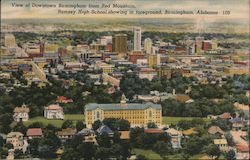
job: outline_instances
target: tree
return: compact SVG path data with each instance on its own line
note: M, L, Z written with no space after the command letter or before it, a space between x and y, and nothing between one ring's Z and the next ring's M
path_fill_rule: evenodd
M99 128L101 127L102 123L100 120L98 120L94 121L94 123L92 125L93 130L95 130L95 131Z
M111 139L107 133L103 133L103 134L97 136L97 141L100 146L108 148L111 147Z
M99 147L96 152L96 157L94 158L99 159L104 159L102 160L107 159L111 156L110 155L111 150L109 148Z
M31 124L27 127L30 128L43 128L44 127L43 123L39 122L35 122Z
M143 155L138 155L137 157L136 155L136 160L148 160L148 158Z
M211 156L212 160L214 156L215 158L215 159L219 157L221 153L218 146L214 144L211 144L206 147L205 148L205 153L209 155L207 156Z
M84 143L80 144L77 148L78 152L79 152L81 157L85 159L92 159L95 155L96 149L93 143Z
M228 151L225 155L225 159L228 160L236 160L236 155L234 150L232 150Z
M65 120L67 121L64 121L61 128L64 129L69 128L73 128L73 121L69 120Z
M154 144L153 149L153 151L154 151L162 156L166 155L171 151L171 147L165 142L160 141L156 142L156 144Z
M9 149L13 149L14 148L13 144L9 143L6 143L5 147Z
M187 154L192 155L200 153L200 152L203 147L202 140L200 137L196 136L194 136L190 137L189 139L187 139L186 143L185 141L183 145L184 147L184 153Z
M16 132L20 132L24 134L26 134L27 130L27 127L23 124L22 120L21 122L19 122L15 125L17 126L14 126L13 130Z
M130 124L128 120L122 119L118 119L120 120L117 120L116 124L116 128L120 131L128 131L130 128Z
M86 128L86 126L82 121L77 121L76 126L76 128L77 132L83 130L81 129Z
M157 125L153 122L149 122L148 124L147 122L147 127L150 128L157 128Z
M71 148L67 148L69 149L66 149L61 158L63 160L79 160L80 158L80 156L79 151L78 153L75 149Z
M5 141L1 135L0 136L0 148L3 147L3 146L5 142Z
M20 149L15 149L14 154L15 154L15 158L20 159L21 159L23 155L24 155L22 150Z

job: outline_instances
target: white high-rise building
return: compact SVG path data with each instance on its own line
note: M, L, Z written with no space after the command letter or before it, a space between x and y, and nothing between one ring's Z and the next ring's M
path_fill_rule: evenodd
M5 46L9 48L12 48L16 47L16 43L15 36L12 34L5 34Z
M134 29L134 51L141 51L141 28L137 27L135 28Z
M144 41L144 50L146 53L147 54L151 54L152 52L152 40L150 38L146 38Z

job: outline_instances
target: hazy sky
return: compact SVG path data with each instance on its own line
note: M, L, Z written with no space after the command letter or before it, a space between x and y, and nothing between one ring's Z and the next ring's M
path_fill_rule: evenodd
M114 17L133 18L139 16L109 15L73 15L66 15L58 14L58 8L45 8L23 7L12 7L12 3L20 3L25 5L29 3L42 4L54 4L58 5L58 3L67 4L75 4L77 3L82 5L85 4L94 4L111 3L135 5L137 8L132 10L160 10L158 9L166 10L186 10L197 11L198 9L212 11L219 11L220 13L224 10L230 10L231 14L228 16L222 15L222 14L214 16L208 15L172 15L163 15L155 17L155 15L146 15L138 17L149 18L194 18L218 19L222 18L229 19L227 18L237 19L241 19L245 21L249 21L249 0L63 0L59 1L53 0L1 0L1 18L7 19L22 18L70 18L93 17L102 17ZM72 10L72 8L68 8L67 10ZM117 8L112 10L118 10Z

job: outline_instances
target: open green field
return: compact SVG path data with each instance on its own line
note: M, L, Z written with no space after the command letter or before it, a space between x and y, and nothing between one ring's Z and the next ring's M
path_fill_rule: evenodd
M140 149L134 148L136 149L132 149L132 154L136 154L138 157L138 155L142 155L148 158L148 159L157 160L161 160L162 158L160 155L151 150L146 150Z
M151 160L151 159L154 160L159 160L163 159L163 157L162 157L157 153L151 150L147 150L135 148L133 149L132 150L132 154L136 154L138 157L138 155L142 155ZM171 160L178 160L183 159L183 155L179 154L175 154L173 155L168 155L164 157L165 158ZM195 160L200 159L205 156L207 155L205 154L196 154L198 155L194 155L188 158L191 160Z
M24 125L28 126L33 123L35 122L39 122L43 123L44 127L45 126L49 124L51 124L55 126L56 127L61 127L61 125L62 125L64 121L68 120L72 120L75 124L76 122L76 121L80 120L84 121L84 115L82 114L67 114L66 113L65 118L64 120L50 120L43 117L36 117L32 118L25 122L24 123L23 121ZM14 124L11 125L14 126Z
M169 125L173 124L177 124L178 122L182 120L191 121L192 119L196 119L198 117L163 117L163 124L168 124ZM205 122L209 123L211 120L207 118L202 118Z
M49 120L42 117L41 116L32 118L25 122L23 123L27 126L35 122L40 122L44 124L45 126L49 124L51 124L55 126L56 127L61 127L62 123L67 120L72 120L75 124L76 122L76 121L80 120L84 121L84 115L82 114L66 114L64 120ZM163 124L169 124L167 125L176 124L181 120L185 120L189 121L197 117L163 117ZM203 119L204 121L208 123L210 122L210 119L204 118ZM13 126L17 123L15 122L13 122L12 125Z

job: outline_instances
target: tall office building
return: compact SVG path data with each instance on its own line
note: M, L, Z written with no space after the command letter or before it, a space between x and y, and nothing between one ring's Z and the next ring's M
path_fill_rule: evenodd
M141 28L140 28L136 27L138 28L134 28L134 51L141 51Z
M16 42L15 38L13 34L5 34L5 46L9 48L16 47Z
M144 50L146 53L147 54L151 54L152 52L152 40L150 38L146 38L144 41Z
M201 54L202 50L202 43L204 39L204 37L201 37L199 36L195 38L195 50L196 54Z
M127 52L127 35L125 34L118 34L116 35L112 38L112 45L113 49L111 49L115 52L117 52L120 57L126 56L125 55Z

